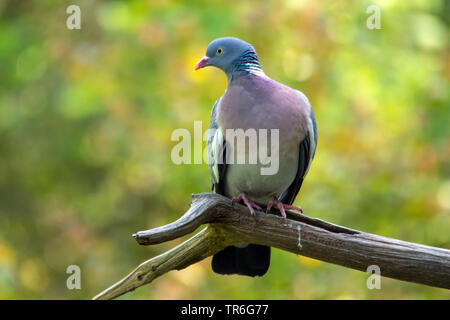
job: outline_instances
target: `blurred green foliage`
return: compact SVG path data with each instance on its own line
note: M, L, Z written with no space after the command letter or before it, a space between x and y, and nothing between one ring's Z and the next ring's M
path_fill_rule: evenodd
M267 76L305 92L312 103L319 129L319 143L315 160L297 201L309 215L372 233L445 248L450 248L450 114L448 29L450 1L431 0L391 1L176 1L162 0L140 1L27 1L1 0L0 9L0 299L54 298L59 299L90 298L128 273L139 263L180 243L182 239L151 247L139 247L130 235L134 232L171 222L186 211L191 194L210 190L209 173L206 165L174 165L169 155L175 143L169 139L174 128L186 128L193 132L193 120L202 120L206 129L212 105L226 88L225 75L210 68L196 72L192 69L212 39L223 36L237 36L255 45ZM170 273L123 298L158 299L188 298L369 299L450 298L449 291L382 278L382 290L368 290L365 285L368 274L321 262L273 249L272 267L264 278L226 277L212 274L209 258L182 271ZM66 9L71 3L81 6L81 30L68 30ZM73 264L80 265L82 290L68 290L66 268ZM372 3L381 7L381 30L368 30L366 9Z

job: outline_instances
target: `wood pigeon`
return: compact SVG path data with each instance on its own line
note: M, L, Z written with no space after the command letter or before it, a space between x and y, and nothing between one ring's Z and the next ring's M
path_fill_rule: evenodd
M253 215L255 209L260 210L260 205L267 205L267 210L275 206L285 218L285 209L292 209L301 211L301 207L292 206L314 157L317 144L317 132L316 123L310 103L303 93L279 83L267 77L263 71L253 46L242 40L231 37L217 38L209 44L205 56L195 65L195 70L209 66L217 67L225 72L228 82L226 92L213 106L209 128L213 133L207 138L207 151L210 158L209 164L213 188L215 192L231 198L235 201L243 202ZM230 152L237 158L240 151L248 158L249 148L230 148L226 139L228 130L269 130L278 129L277 147L279 166L275 174L261 174L261 169L264 165L261 160L256 163L241 163L229 161ZM267 272L270 262L270 247L254 244L243 243L228 247L213 256L212 263L213 271L220 274L236 274L248 276L262 276Z

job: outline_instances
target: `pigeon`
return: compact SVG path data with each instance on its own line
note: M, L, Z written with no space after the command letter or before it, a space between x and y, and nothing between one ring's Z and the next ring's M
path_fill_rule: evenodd
M221 69L227 75L227 88L223 96L217 100L212 109L209 128L211 133L207 138L207 150L213 191L246 205L252 214L266 206L268 211L277 207L282 216L286 218L285 209L297 210L302 212L302 208L292 205L308 172L316 151L317 141L317 132L316 121L309 101L303 93L271 79L264 73L256 52L251 44L234 37L217 38L208 45L205 56L196 64L195 70L210 66ZM213 256L212 268L215 273L224 275L263 276L268 271L270 263L270 247L257 244L240 243L225 248ZM241 156L248 160L250 147L240 148L231 148L227 133L239 129L245 131L250 130L270 132L273 137L272 130L278 130L275 150L278 155L278 167L275 173L265 174L260 170L268 165L261 160L255 162L238 162L229 160Z

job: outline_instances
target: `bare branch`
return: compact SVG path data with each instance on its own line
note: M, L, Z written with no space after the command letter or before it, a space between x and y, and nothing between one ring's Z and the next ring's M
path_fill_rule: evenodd
M225 234L215 229L214 227L208 226L197 234L181 244L170 250L162 254L144 262L134 270L126 277L93 298L94 299L113 299L135 289L136 288L151 282L158 277L170 271L183 269L188 266L204 259L218 252L233 242L233 240L224 238Z
M178 220L165 226L145 231L140 231L133 235L139 244L146 245L168 241L190 233L203 224L210 224L196 235L173 249L143 263L125 278L99 294L93 299L112 299L150 282L169 271L182 269L218 252L228 245L244 242L271 246L320 260L363 271L370 265L380 266L381 276L438 287L450 289L450 250L421 245L379 236L347 228L303 215L287 212L287 220L277 215L258 212L253 217L243 205L232 204L230 199L211 193L194 194L191 208Z

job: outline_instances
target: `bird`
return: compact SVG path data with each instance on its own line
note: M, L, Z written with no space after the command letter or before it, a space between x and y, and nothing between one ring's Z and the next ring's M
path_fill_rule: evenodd
M227 78L227 87L225 93L215 103L212 109L209 127L212 133L207 137L207 152L211 160L208 161L213 191L246 205L252 214L266 205L268 211L275 206L286 219L286 208L303 212L301 208L293 205L295 199L309 170L315 154L318 139L316 122L309 99L300 91L293 89L266 76L253 46L243 40L233 37L224 37L213 40L207 47L206 54L195 66L195 70L207 67L215 67L223 71ZM238 156L240 152L249 157L249 148L230 148L227 139L227 130L250 130L278 130L278 155L279 167L275 174L265 175L261 174L262 163L236 163L228 161L228 156ZM271 252L270 247L258 244L239 243L225 248L212 257L212 271L222 275L263 276L269 269Z

